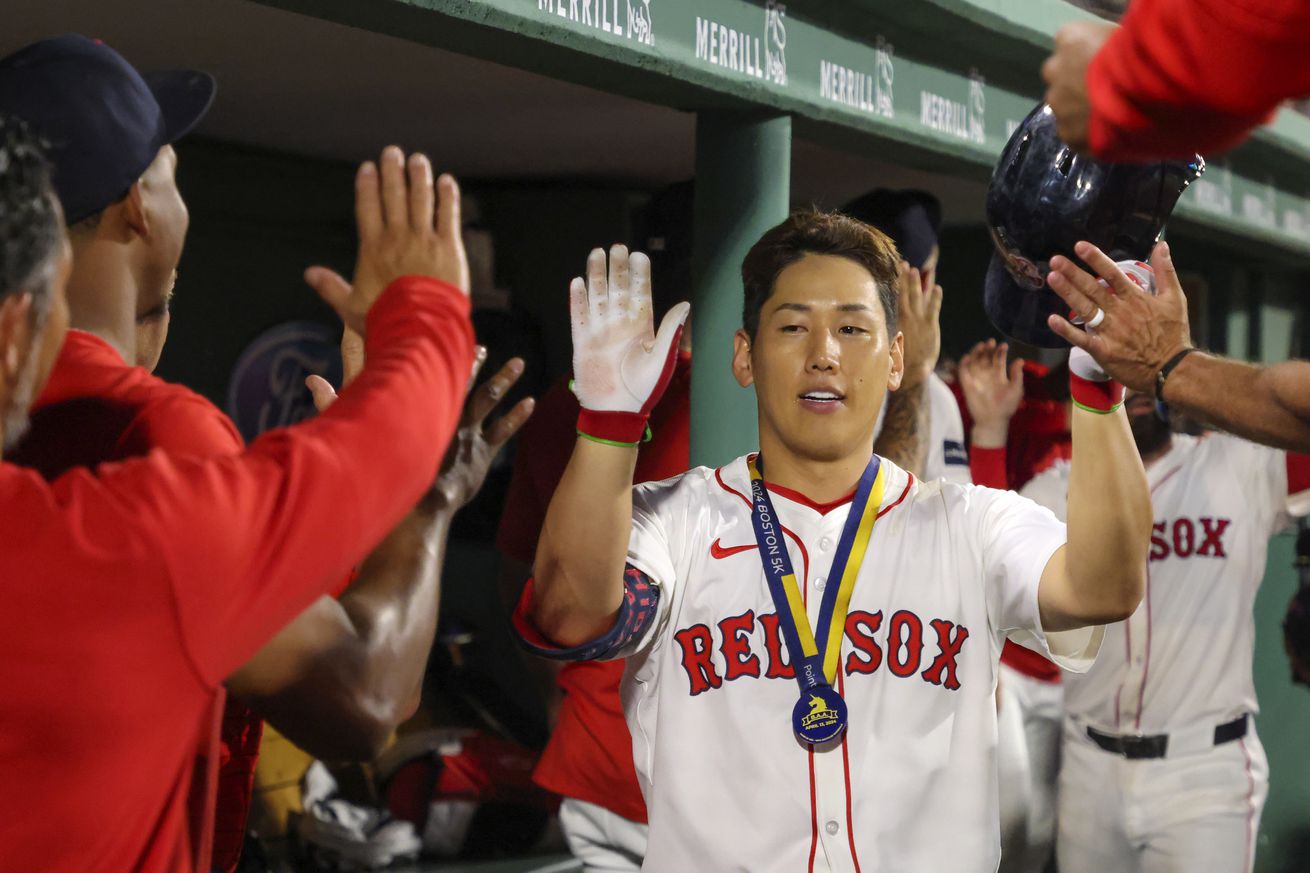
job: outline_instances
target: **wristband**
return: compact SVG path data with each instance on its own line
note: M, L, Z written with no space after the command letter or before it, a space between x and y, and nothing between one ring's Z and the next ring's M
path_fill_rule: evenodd
M1070 371L1070 387L1072 400L1077 407L1095 414L1110 414L1123 405L1124 389L1122 384L1112 379L1097 381L1084 378Z
M594 411L581 409L576 426L578 435L592 441L604 444L625 447L634 447L651 438L648 414L643 412Z
M1156 399L1164 403L1163 391L1167 378L1171 373L1186 356L1198 350L1195 348L1186 348L1177 353L1166 362L1157 374L1155 388Z

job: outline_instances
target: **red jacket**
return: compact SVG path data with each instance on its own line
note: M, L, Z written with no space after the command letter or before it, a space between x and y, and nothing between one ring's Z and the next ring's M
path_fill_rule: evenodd
M1086 78L1091 108L1089 138L1093 152L1103 159L1125 161L1190 157L1196 151L1208 156L1229 150L1246 138L1252 128L1266 122L1281 101L1310 94L1310 0L1134 0L1118 28L1091 62Z
M433 478L458 418L473 352L466 296L430 280L409 278L393 284L368 317L368 368L327 413L303 425L266 434L240 456L208 461L153 453L143 459L70 472L50 485L35 472L0 463L0 500L4 546L0 551L0 663L0 862L6 869L54 871L178 871L195 867L185 818L197 738L212 729L213 704L222 680L316 598L331 589L409 510Z

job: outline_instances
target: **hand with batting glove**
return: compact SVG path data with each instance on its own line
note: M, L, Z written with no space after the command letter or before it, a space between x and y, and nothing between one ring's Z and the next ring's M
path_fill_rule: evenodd
M579 435L597 442L627 446L635 445L643 439L651 411L659 400L673 375L679 339L690 308L688 303L679 303L665 315L657 334L654 330L649 259L638 251L630 255L625 245L612 246L607 264L603 249L594 249L588 258L586 278L575 278L570 285L570 310L573 346L573 390L582 408L578 422Z

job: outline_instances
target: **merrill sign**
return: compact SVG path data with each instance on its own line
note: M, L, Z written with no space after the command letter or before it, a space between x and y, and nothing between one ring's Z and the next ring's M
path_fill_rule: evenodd
M654 45L653 21L651 14L651 0L575 0L537 0L539 11L562 18L646 45Z

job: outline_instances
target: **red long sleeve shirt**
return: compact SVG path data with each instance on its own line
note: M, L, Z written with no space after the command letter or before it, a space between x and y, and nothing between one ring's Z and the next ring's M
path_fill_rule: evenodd
M20 444L6 457L10 462L38 470L49 481L78 466L94 467L103 463L143 456L158 448L173 457L209 458L239 455L245 444L232 422L208 400L181 385L165 382L142 368L129 366L111 345L92 333L70 330L44 390L33 405L30 428ZM197 777L192 781L190 833L197 839L196 855L205 870L235 871L242 848L262 730L262 719L244 701L228 698L223 705L218 739L202 735L197 764ZM192 585L209 584L203 573L191 578ZM205 838L212 833L212 846Z
M193 869L185 817L197 736L207 730L218 685L293 617L330 588L399 521L430 483L457 422L473 354L467 297L430 279L408 278L393 284L368 316L368 367L327 413L303 425L266 434L241 456L205 461L153 453L143 459L71 472L49 485L35 472L0 463L0 507L5 538L0 560L4 607L0 612L0 856L6 869L54 871L169 871Z
M1266 122L1281 101L1310 94L1310 2L1306 0L1134 0L1118 28L1090 63L1086 83L1090 102L1089 139L1092 150L1101 159L1127 161L1191 157L1196 151L1208 156L1229 150L1246 138L1252 128Z

